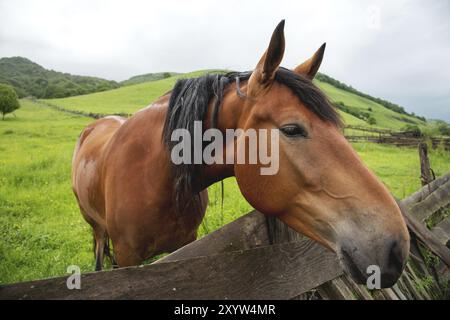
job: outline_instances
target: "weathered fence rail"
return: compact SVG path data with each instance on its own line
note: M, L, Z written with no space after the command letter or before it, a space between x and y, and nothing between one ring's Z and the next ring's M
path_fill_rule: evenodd
M408 131L396 131L376 128L372 128L361 126L347 125L344 129L344 134L348 141L353 142L370 142L384 144L389 144L402 147L417 147L419 143L427 140L432 148L443 147L446 151L450 150L450 138L442 137L430 137L426 138L421 136L420 132Z
M391 136L366 136L346 135L347 140L351 142L370 142L384 144L389 144L401 147L417 147L418 144L425 140L422 138L409 137ZM450 150L450 139L446 138L440 138L432 137L434 138L429 138L432 148L436 148L440 146L446 150Z
M363 126L353 125L347 125L346 124L345 129L350 129L358 131L366 132L370 132L380 134L391 134L394 132L393 130L376 128Z
M315 293L323 299L426 299L431 297L426 293L421 293L416 290L413 283L415 275L414 270L409 270L392 289L384 289L370 294L364 286L358 285L343 273L334 254L316 243L299 235L273 217L268 219L260 213L253 211L216 231L180 249L150 265L83 274L81 278L81 289L68 290L66 285L67 277L61 277L0 286L0 299L308 299ZM401 203L409 230L443 260L448 269L450 262L450 251L444 244L444 240L449 238L447 223L430 233L416 218L420 219L450 203L450 172L402 201Z

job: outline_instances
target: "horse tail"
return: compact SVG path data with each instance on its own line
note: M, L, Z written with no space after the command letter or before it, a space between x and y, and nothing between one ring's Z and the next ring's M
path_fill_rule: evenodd
M115 260L113 252L111 250L111 244L110 239L108 235L106 235L105 238L103 252L105 257L106 256L108 258L112 266L116 268L117 264ZM96 258L96 242L95 235L93 235L93 248L94 258Z
M117 267L117 262L115 261L114 254L111 249L111 244L109 236L108 235L105 237L104 254L108 258L113 268Z
M96 240L94 232L93 233L93 249L94 259L96 259Z

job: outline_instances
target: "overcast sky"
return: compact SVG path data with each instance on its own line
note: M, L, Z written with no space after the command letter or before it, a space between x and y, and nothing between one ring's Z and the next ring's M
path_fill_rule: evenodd
M97 76L121 81L134 75L151 72L168 71L186 72L201 69L224 68L242 71L252 69L267 46L272 30L281 19L285 18L286 51L282 66L293 67L310 56L324 42L328 43L321 71L362 91L403 105L408 111L429 117L450 120L450 0L425 1L400 0L374 1L347 0L343 1L280 1L238 1L232 0L206 1L164 1L60 0L48 1L0 0L0 56L24 56L47 68L76 74Z

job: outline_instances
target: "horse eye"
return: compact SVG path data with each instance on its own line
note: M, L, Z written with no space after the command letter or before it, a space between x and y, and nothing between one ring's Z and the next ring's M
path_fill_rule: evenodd
M291 125L287 125L280 128L280 131L285 135L289 137L302 137L306 138L308 135L305 129L295 124L289 124Z

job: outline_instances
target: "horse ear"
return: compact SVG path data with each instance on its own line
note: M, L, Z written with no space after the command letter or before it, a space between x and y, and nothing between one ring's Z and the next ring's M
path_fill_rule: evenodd
M254 96L263 89L272 83L273 80L283 57L285 48L284 28L285 20L281 20L275 29L272 35L269 46L259 61L248 82L248 94Z
M294 69L294 73L301 74L312 80L315 76L321 64L324 54L326 46L325 42L316 52L312 57L301 64Z

